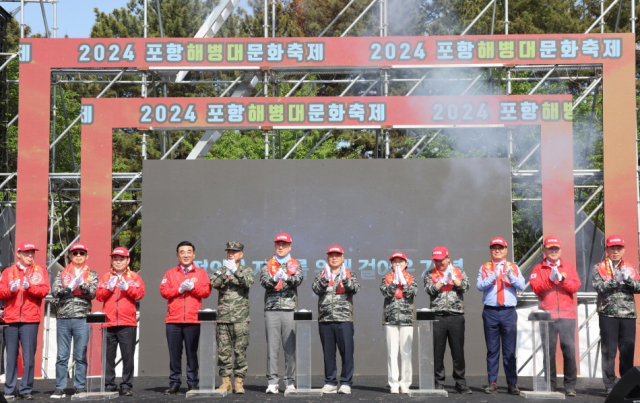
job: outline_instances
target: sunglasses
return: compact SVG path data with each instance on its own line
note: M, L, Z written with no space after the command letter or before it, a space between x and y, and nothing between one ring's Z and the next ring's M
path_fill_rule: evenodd
M70 255L77 256L84 256L88 253L85 251L74 251L70 253L72 254Z

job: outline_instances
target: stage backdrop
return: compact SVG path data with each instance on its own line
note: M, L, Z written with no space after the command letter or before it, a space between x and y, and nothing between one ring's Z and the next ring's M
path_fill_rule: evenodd
M210 273L222 265L226 241L240 241L245 245L244 264L254 269L255 282L251 289L251 330L249 352L249 374L265 375L266 353L263 312L264 290L259 283L259 270L263 261L273 255L273 239L278 232L288 232L293 238L292 256L302 262L305 278L299 289L299 309L312 309L317 320L317 298L310 288L314 277L324 267L327 247L335 243L344 247L346 264L357 276L362 288L354 298L355 344L355 374L380 375L387 373L385 337L381 323L383 300L379 287L389 267L388 258L397 250L405 252L410 260L410 270L420 286L415 308L429 307L429 298L423 288L423 275L431 268L430 251L439 244L448 247L453 261L469 275L471 286L466 296L466 351L467 375L486 375L486 352L481 319L481 294L475 287L479 266L489 259L489 240L498 235L512 242L509 159L421 159L417 160L331 160L275 161L250 160L144 161L142 276L147 286L147 294L141 303L139 376L168 375L169 367L165 329L166 302L160 295L158 286L166 270L177 265L175 248L180 241L189 240L196 246L196 264ZM323 374L321 346L315 322L313 336L313 372ZM215 289L203 307L215 308L218 302ZM417 375L417 333L414 345L414 371ZM446 358L448 379L452 371L451 360Z

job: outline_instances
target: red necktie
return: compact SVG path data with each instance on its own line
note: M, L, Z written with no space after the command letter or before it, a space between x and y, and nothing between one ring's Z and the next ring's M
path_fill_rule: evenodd
M504 305L505 301L504 294L504 283L503 276L502 272L501 272L497 280L497 301L499 305Z

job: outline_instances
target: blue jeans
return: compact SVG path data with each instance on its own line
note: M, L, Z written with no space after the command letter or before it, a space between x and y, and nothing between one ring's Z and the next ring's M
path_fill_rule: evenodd
M87 346L90 334L90 325L86 324L86 318L75 318L71 319L57 319L57 348L56 371L56 389L65 389L67 384L67 373L72 337L73 339L73 355L75 362L75 369L74 388L77 389L85 388L87 368Z

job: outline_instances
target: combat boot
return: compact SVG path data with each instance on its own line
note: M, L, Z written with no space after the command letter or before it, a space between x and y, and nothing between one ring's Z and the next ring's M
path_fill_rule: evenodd
M244 394L245 392L243 385L243 378L238 376L235 377L234 389L236 394Z
M218 391L222 391L226 390L228 393L232 393L232 386L230 376L226 376L222 377L222 383L218 389L216 390Z

